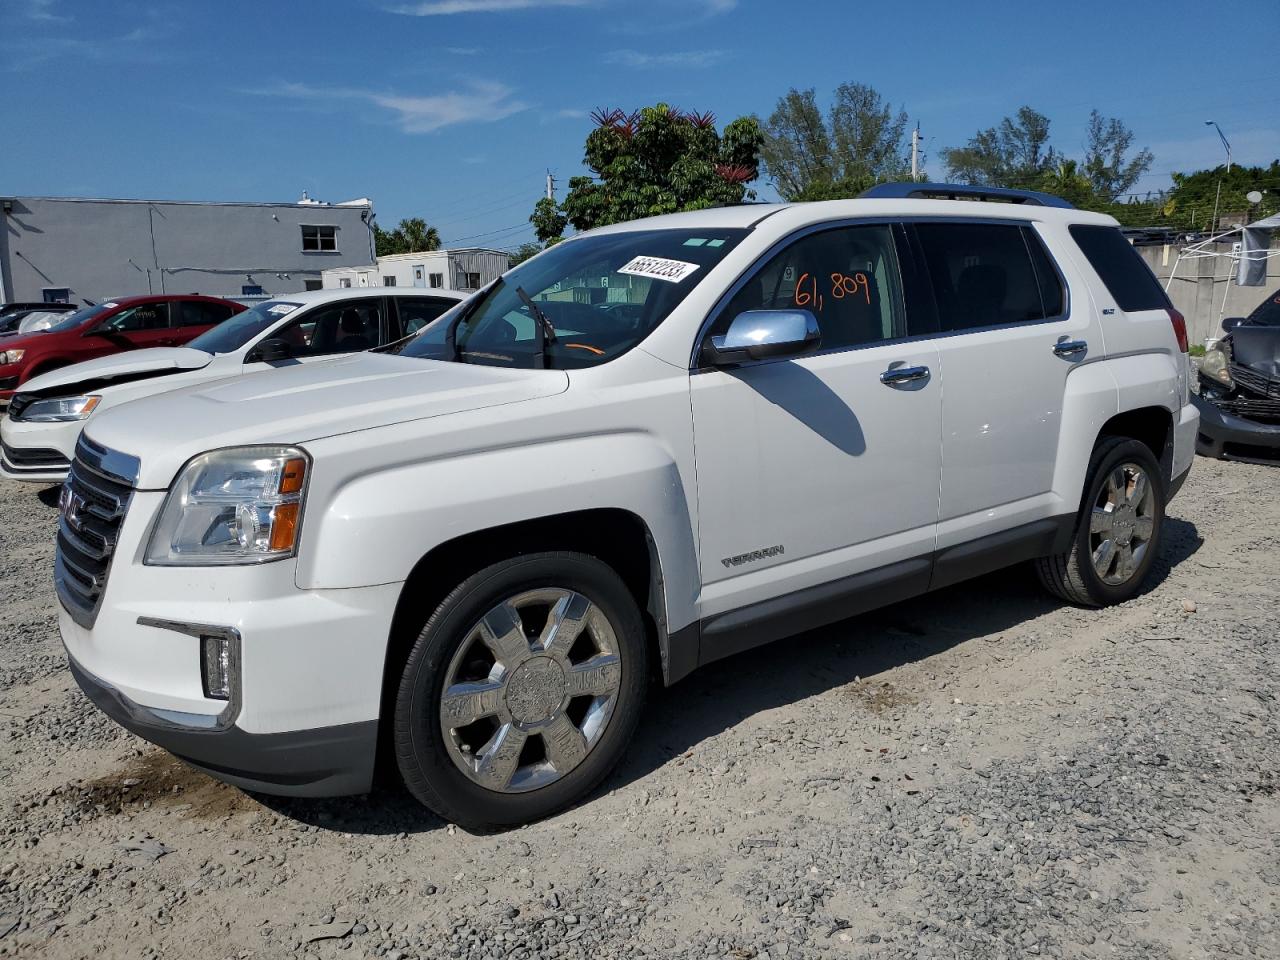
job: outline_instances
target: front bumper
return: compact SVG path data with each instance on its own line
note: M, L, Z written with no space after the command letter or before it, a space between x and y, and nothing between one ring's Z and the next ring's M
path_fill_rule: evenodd
M62 482L66 477L84 421L47 423L15 421L6 416L0 422L0 475L9 480L46 484Z
M225 567L156 567L141 564L147 535L165 494L159 491L134 491L118 533L114 557L103 579L101 598L93 617L78 623L65 606L59 612L59 627L76 680L95 703L122 726L227 782L262 792L300 796L351 794L368 790L372 779L387 641L401 584L329 590L301 590L295 583L296 561ZM201 668L201 636L215 632L236 635L235 683L230 701L206 697Z
M1196 446L1197 453L1209 457L1270 464L1280 464L1280 424L1265 424L1229 414L1222 410L1211 401L1199 395L1193 395L1192 400L1200 415Z
M220 780L248 790L279 795L313 797L367 793L372 781L377 734L377 720L277 734L254 734L209 719L207 715L153 709L139 704L105 681L88 672L69 656L70 671L82 690L95 705L124 728Z

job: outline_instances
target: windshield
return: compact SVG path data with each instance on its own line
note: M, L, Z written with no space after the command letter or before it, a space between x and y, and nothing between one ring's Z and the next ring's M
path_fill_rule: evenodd
M239 349L300 307L301 303L273 300L265 301L222 322L189 342L187 346L213 354L229 353Z
M664 230L627 231L566 241L534 259L511 270L474 301L450 311L416 337L397 348L402 355L508 367L538 368L540 345L545 351L545 367L567 369L599 365L628 351L652 332L724 256L748 233L744 230ZM540 326L518 288L534 302L554 330L554 337L538 335ZM454 350L449 345L449 332L460 315L454 336Z
M104 303L76 311L67 315L56 323L47 328L48 332L55 332L73 329L87 321L115 308L118 304L112 303Z

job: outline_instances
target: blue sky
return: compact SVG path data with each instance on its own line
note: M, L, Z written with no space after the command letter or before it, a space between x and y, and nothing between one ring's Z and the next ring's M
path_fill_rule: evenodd
M914 2L910 4L723 0L316 0L288 3L0 0L0 194L293 201L304 191L330 202L370 195L384 227L405 216L424 215L452 243L511 247L532 236L526 219L551 167L562 185L578 172L592 108L634 108L662 100L729 120L746 112L767 115L788 87L815 87L822 99L843 80L870 83L922 125L929 174L943 173L939 153L1027 103L1052 117L1055 146L1079 154L1090 108L1123 118L1157 157L1143 189L1167 185L1169 171L1217 165L1224 151L1206 119L1218 120L1240 163L1266 163L1280 155L1280 67L1273 55L1280 19L1276 0L1167 0L1161 3Z

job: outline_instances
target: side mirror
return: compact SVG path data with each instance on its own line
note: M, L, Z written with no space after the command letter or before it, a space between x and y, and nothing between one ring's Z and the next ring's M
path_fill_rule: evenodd
M1231 332L1245 322L1245 318L1239 317L1224 318L1221 322L1221 327L1224 332Z
M726 334L708 339L704 353L710 365L728 365L750 360L756 360L793 355L817 349L821 343L821 333L816 317L809 310L748 310L734 317Z
M245 362L270 362L290 358L293 353L293 347L284 339L272 338L262 342L247 355Z

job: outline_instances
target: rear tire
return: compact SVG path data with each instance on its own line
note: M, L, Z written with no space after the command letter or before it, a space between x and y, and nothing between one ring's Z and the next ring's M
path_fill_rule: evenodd
M1044 588L1065 601L1085 607L1100 607L1124 602L1139 593L1158 552L1168 491L1157 460L1145 444L1128 438L1110 437L1100 440L1090 460L1084 493L1069 551L1036 560L1036 569Z
M544 817L576 802L596 787L620 760L639 720L647 678L646 634L637 604L618 575L602 561L582 553L548 552L507 559L474 574L447 595L422 628L405 664L395 703L393 739L397 764L407 788L420 802L449 821L471 828L518 825Z

